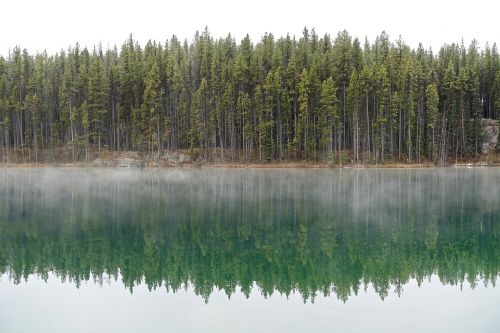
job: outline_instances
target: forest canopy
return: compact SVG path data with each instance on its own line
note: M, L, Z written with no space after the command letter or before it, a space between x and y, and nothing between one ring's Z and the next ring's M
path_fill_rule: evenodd
M5 57L0 57L0 154L5 162L12 153L20 153L25 160L47 159L45 152L63 148L71 150L73 159L88 159L89 151L135 151L158 157L166 150L185 150L193 156L207 160L276 162L285 160L377 162L392 161L445 163L449 160L475 159L482 153L482 118L500 119L500 60L496 44L480 48L476 40L467 46L453 43L444 45L435 53L421 45L413 50L400 38L392 42L384 31L372 43L353 37L346 31L341 31L333 38L327 34L322 37L305 27L300 38L288 36L278 38L268 33L255 43L247 36L238 42L230 35L216 39L207 30L196 32L192 41L181 41L174 36L163 43L152 41L142 46L130 36L121 46L104 49L99 45L91 49L83 48L78 44L53 55L45 53L31 54L17 46Z

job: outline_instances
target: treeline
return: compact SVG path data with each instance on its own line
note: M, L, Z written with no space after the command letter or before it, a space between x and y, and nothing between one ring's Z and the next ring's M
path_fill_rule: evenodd
M321 38L313 31L305 29L299 39L288 36L277 39L270 33L254 44L247 35L239 44L231 35L215 40L206 29L195 35L191 43L180 41L174 36L163 44L151 41L142 47L131 36L121 47L104 50L100 46L90 50L77 45L54 55L45 52L32 55L16 46L6 58L0 56L0 151L6 161L12 151L30 160L44 159L39 152L65 147L70 150L73 159L89 159L89 151L114 150L133 150L160 157L164 150L188 150L191 155L211 161L272 161L297 160L343 162L347 161L380 162L392 160L412 162L430 161L443 164L450 160L475 158L481 154L482 134L481 118L499 119L500 115L500 60L496 45L480 48L475 40L467 48L462 44L444 45L437 54L421 46L413 50L400 38L393 43L383 31L373 43L363 42L343 31L334 38L327 35Z

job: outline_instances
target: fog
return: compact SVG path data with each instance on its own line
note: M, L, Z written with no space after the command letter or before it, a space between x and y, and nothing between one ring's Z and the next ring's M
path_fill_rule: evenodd
M227 205L256 205L272 201L277 208L285 208L291 201L302 200L328 215L332 211L338 216L389 223L402 217L393 213L415 209L423 214L422 219L431 214L436 217L452 208L467 211L474 210L475 214L500 211L500 170L496 168L447 168L425 169L323 169L319 170L301 169L155 169L149 170L131 169L25 168L2 168L0 172L0 201L9 201L13 206L32 200L41 201L47 209L69 204L71 200L80 200L81 204L95 201L100 205L115 205L126 208L134 201L158 202L159 206L170 206L174 202L207 207L223 203Z

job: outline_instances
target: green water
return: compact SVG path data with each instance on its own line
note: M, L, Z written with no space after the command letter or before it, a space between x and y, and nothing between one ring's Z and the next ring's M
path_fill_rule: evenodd
M495 286L500 270L500 169L350 170L293 170L199 169L177 170L39 169L6 169L0 170L0 331L62 331L64 325L75 325L74 331L149 332L178 331L240 331L257 332L282 331L355 332L373 331L416 332L471 331L500 332L500 292ZM33 320L25 322L20 319L31 315Z

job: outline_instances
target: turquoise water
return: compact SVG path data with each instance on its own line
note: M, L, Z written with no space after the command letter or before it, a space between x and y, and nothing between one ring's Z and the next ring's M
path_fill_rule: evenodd
M38 169L0 168L0 332L55 331L92 332L201 332L269 332L273 331L356 332L500 332L500 291L495 286L500 268L500 169L470 169L452 168L409 170L344 169L332 170L165 169L161 170L109 169Z

